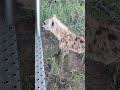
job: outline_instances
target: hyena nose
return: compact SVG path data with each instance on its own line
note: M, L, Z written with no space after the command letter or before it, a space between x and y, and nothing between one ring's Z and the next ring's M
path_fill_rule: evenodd
M44 21L42 24L42 27L45 27L43 26L47 24L45 23Z

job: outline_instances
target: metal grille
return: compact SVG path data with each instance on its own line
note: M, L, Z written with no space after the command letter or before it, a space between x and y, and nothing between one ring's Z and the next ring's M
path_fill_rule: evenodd
M17 50L16 41L16 36L14 26L0 26L0 90L21 90L20 81L19 65L18 60Z
M46 90L45 77L44 63L43 54L42 44L41 37L37 37L39 36L36 34L35 35L35 90Z

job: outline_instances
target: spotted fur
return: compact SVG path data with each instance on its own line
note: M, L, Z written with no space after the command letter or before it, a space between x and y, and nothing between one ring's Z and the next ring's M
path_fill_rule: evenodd
M69 27L66 27L54 14L53 17L49 19L45 20L42 27L45 28L45 29L50 31L51 32L58 38L59 42L59 46L63 54L65 55L69 53L69 51L73 51L79 53L84 53L85 51L85 40L82 36L78 36L71 32L68 28Z

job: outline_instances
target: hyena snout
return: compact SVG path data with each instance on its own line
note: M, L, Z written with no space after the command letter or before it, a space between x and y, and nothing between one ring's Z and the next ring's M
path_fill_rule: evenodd
M42 24L42 28L44 28L45 24L46 26L45 20Z

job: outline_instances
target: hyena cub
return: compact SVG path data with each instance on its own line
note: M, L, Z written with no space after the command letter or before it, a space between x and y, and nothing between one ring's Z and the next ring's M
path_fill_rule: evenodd
M56 16L57 15L53 15L53 17L44 21L42 27L45 29L50 31L51 32L58 38L59 42L59 46L62 52L63 56L64 56L70 52L68 51L73 51L79 53L84 53L85 51L85 39L81 36L77 36L68 29L69 28L65 26Z

